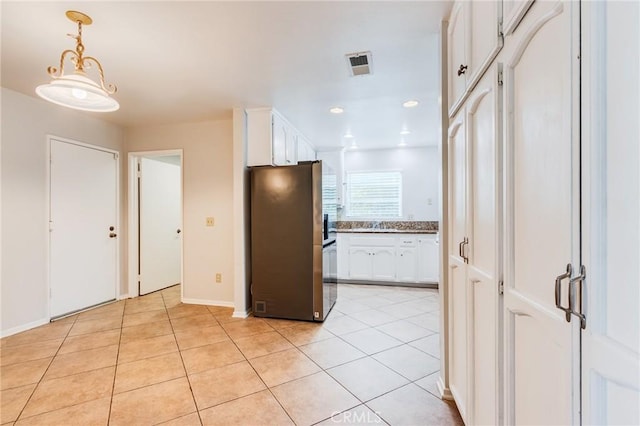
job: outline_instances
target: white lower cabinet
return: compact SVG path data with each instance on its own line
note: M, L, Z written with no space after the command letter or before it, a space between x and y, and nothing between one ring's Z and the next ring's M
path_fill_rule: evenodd
M437 283L439 274L439 255L437 239L437 234L401 234L359 233L355 234L339 233L338 238L338 278L345 280L357 280L413 283L420 282Z
M393 281L395 278L395 248L363 247L350 247L348 260L349 264L349 271L348 278L355 280L366 280Z
M417 254L418 251L416 247L402 247L398 249L397 270L397 280L402 281L411 282L418 281L418 275L417 271L418 261Z
M436 283L439 279L439 246L438 237L435 235L427 235L418 238L417 261L418 265L417 272L417 277L416 281L423 282L431 282Z
M354 247L348 249L348 274L347 278L354 279L372 279L372 259L370 249L365 247Z
M372 274L371 279L381 281L394 281L396 274L396 251L394 247L385 247L383 248L375 248L371 250L372 266Z

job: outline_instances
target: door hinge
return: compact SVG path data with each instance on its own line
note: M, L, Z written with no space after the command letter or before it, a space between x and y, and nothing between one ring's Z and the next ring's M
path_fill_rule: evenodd
M504 84L503 77L503 72L502 70L498 72L498 85L501 86Z
M504 281L502 280L500 280L498 284L498 290L500 295L504 294Z

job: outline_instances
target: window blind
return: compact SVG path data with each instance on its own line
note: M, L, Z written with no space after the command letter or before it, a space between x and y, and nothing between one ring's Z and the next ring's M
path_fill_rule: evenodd
M385 218L401 218L402 192L402 174L398 171L377 171L373 172L347 172L347 216L354 218L372 219Z

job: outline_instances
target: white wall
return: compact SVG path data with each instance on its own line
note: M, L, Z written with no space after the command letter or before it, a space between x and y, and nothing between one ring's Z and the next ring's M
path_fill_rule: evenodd
M410 220L410 215L415 220L437 221L439 217L439 172L440 166L438 148L434 147L408 148L409 147L381 150L347 150L344 154L344 172L357 171L398 170L402 171L403 189L403 204L402 208L403 220ZM343 212L343 220L349 218L344 215L348 212Z
M185 302L233 305L234 295L234 280L233 253L234 249L233 232L233 131L232 120L222 120L172 125L134 127L126 130L125 138L127 152L132 152L175 149L183 149L183 244L184 248L183 295ZM215 227L205 227L205 218L212 215L215 219ZM215 273L222 273L222 283L215 283ZM127 180L126 169L123 174Z
M1 119L2 123L1 168L1 246L0 321L1 335L8 335L47 322L49 318L48 275L48 244L47 151L47 134L53 135L122 151L123 137L122 129L87 114L51 104L45 101L1 88ZM124 239L120 239L120 254L124 258ZM120 196L122 201L124 192L124 182L121 181ZM120 220L121 232L125 224L124 217L121 213ZM124 282L124 269L121 269L121 282ZM121 171L124 164L121 154Z

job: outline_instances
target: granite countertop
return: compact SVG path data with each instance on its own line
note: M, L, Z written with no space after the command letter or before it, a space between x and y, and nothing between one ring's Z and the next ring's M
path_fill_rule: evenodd
M338 229L337 233L369 233L392 234L437 234L439 230L410 230L402 229L404 230L386 229L364 228L356 228L352 229Z
M337 221L337 233L391 233L396 234L400 233L415 234L434 234L438 233L438 221Z

